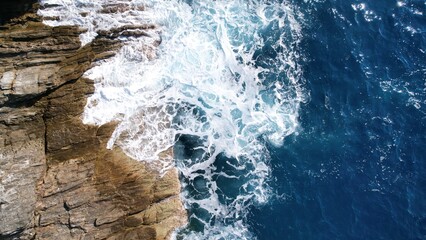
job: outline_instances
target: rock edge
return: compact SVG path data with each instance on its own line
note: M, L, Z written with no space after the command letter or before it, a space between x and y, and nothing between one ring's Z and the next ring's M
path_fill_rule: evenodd
M112 30L111 34L103 33L90 44L80 48L79 36L84 30L74 26L49 27L43 24L41 17L36 15L35 10L11 21L0 29L0 239L167 239L173 230L186 224L187 216L179 197L180 187L177 170L172 170L162 178L147 166L128 157L118 147L108 151L105 146L115 126L113 123L99 127L82 124L81 117L87 97L94 92L93 81L81 77L95 62L112 56L121 45L116 36L127 29Z

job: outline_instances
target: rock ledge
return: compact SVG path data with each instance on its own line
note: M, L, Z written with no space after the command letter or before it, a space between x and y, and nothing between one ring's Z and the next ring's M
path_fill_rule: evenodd
M108 124L100 127L84 125L80 119L88 96L94 92L93 81L81 77L95 62L112 56L122 44L117 40L119 30L101 34L90 44L80 48L79 36L84 30L74 26L50 27L43 24L40 17L33 12L13 20L0 28L0 239L166 239L174 229L186 224L186 213L179 198L180 188L177 171L170 171L162 178L142 163L129 158L118 147L108 151L105 146L116 124ZM127 29L119 29L125 33Z

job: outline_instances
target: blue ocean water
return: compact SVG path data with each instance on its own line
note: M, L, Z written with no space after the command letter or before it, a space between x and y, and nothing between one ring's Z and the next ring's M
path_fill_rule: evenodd
M309 24L304 25L304 37L301 48L306 57L302 64L307 90L310 94L310 99L300 110L300 130L285 139L283 147L278 148L270 147L272 154L272 188L278 197L262 207L252 208L249 221L254 234L261 239L426 239L426 40L426 1L372 1L335 0L318 2L298 1L292 2L308 13Z
M125 46L112 58L98 63L84 75L95 81L96 90L88 100L83 117L84 123L101 125L111 121L120 121L107 146L119 145L129 156L163 173L174 167L179 169L182 188L181 199L188 212L188 224L174 233L176 239L426 239L426 149L426 2L418 0L362 0L215 0L122 0L117 2L128 6L117 12L101 11L115 1L105 0L42 0L42 15L53 17L45 23L52 25L79 25L89 30L80 36L83 44L90 44L100 30L143 24L157 26L146 30L146 37L120 37ZM175 156L161 154L171 148Z

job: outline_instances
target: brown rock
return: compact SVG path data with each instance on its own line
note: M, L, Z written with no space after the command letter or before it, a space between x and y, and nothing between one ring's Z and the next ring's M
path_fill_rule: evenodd
M80 47L79 35L83 30L73 26L63 27L49 27L42 24L40 18L32 13L11 21L0 29L0 239L166 239L174 229L186 223L186 214L179 197L180 187L177 171L173 170L162 177L143 163L135 161L126 155L117 147L111 150L106 150L106 144L116 124L112 123L101 127L84 125L81 120L87 96L94 92L93 81L81 77L96 61L113 56L122 43L114 37L126 34L127 29L147 29L155 26L127 26L99 36L94 42L84 47ZM120 11L125 10L122 6L108 6L111 10Z
M44 138L44 124L40 110L35 108L23 108L16 111L10 112L6 109L0 112L0 212L0 234L12 235L21 231L27 227L32 219L37 198L36 187L37 182L42 176L46 167L46 162L44 150L45 141Z

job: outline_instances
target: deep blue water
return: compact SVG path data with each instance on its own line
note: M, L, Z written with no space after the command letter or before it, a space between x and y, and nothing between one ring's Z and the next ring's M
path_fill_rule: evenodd
M252 230L259 239L426 239L426 41L426 1L416 1L372 0L368 1L340 0L311 2L313 1L294 1L294 5L306 11L307 22L303 27L304 36L300 47L306 60L301 62L306 91L310 94L309 101L301 107L299 132L286 138L282 148L269 147L272 154L272 177L271 184L277 197L265 206L250 209L249 222Z

